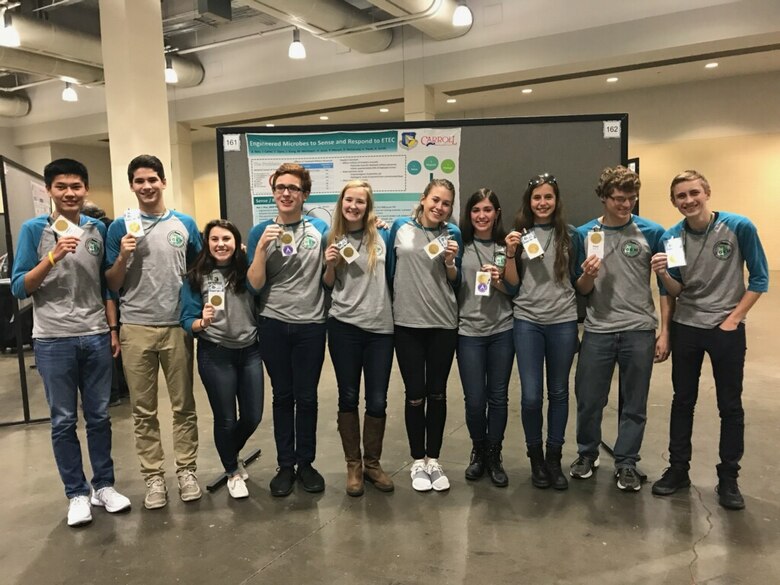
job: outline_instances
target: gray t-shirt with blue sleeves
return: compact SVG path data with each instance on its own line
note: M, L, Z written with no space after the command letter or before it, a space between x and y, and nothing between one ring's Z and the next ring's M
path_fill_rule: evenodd
M368 268L368 253L364 230L347 234L347 238L358 253L358 258L349 264L341 260L336 269L336 277L331 295L331 304L329 316L346 323L374 333L389 334L393 332L392 302L387 279L386 264L388 243L390 232L385 229L380 229L376 243L376 263L373 271Z
M33 338L58 338L108 333L104 302L106 291L102 276L105 265L105 227L100 221L81 215L79 222L84 232L74 253L69 253L52 267L37 290L32 293L34 317ZM24 286L24 276L55 248L57 237L50 227L48 216L42 215L27 221L21 227L17 251L14 261L12 277L12 293L18 298L28 298Z
M581 264L585 261L587 252L587 233L597 226L604 234L604 256L592 291L587 297L587 308L584 330L596 333L613 333L623 331L656 330L657 321L650 283L652 272L650 265L652 255L663 250L661 239L665 229L660 225L633 214L629 223L619 227L603 226L597 218L577 228L579 254L575 269L577 276L582 274Z
M576 296L572 281L572 274L560 282L556 279L554 267L556 252L556 239L553 227L549 225L536 225L534 229L537 237L545 251L543 256L529 260L524 248L516 257L520 262L519 272L520 276L519 289L513 300L513 312L515 318L543 325L551 325L576 320L577 316ZM571 233L571 245L573 249L568 251L570 257L577 258L577 239L575 234Z
M412 328L427 328L458 329L458 305L455 291L460 285L460 270L463 246L460 230L450 222L439 228L424 228L412 218L399 218L392 225L389 249L390 260L388 268L393 288L393 312L396 325ZM450 283L447 277L443 253L432 260L425 251L425 247L439 236L450 234L458 244L459 252L455 259L457 275L455 283Z
M746 265L749 273L747 290L760 293L767 292L769 281L767 260L755 226L747 217L727 212L715 212L711 226L702 233L687 229L685 219L668 230L663 234L663 242L675 236L682 238L685 250L686 266L669 269L670 275L682 284L683 288L677 300L673 321L681 324L702 328L711 329L720 325L739 303L745 292L744 269Z
M459 317L458 333L463 336L478 337L483 337L492 335L512 329L513 325L512 299L509 295L497 289L491 280L489 296L482 296L475 293L477 271L485 264L492 264L497 245L494 241L474 239L471 243L465 244L463 254L461 267L462 277L458 291Z
M327 240L328 226L323 220L305 215L299 222L284 226L284 230L292 234L298 251L290 256L283 256L280 242L276 241L269 244L266 263L266 282L257 299L257 311L260 316L291 323L322 323L326 320L325 293L321 280L323 251ZM264 230L275 222L268 220L254 226L250 231L247 244L250 265L253 260L257 245Z
M185 214L170 210L160 217L141 214L145 235L137 239L136 249L128 259L126 276L120 294L121 323L154 326L169 326L178 325L180 316L179 293L189 263L193 261L202 247L202 240L194 220ZM127 233L124 218L120 217L113 222L108 230L107 249L107 260L110 267L119 255L121 240Z
M181 288L181 324L188 333L192 334L192 326L195 321L201 318L204 305L209 301L209 285L213 283L222 286L224 294L223 309L215 311L213 321L206 329L195 334L200 338L231 349L247 348L257 341L257 333L254 303L254 296L251 290L246 288L238 295L231 286L225 286L226 269L216 269L204 276L200 291L193 291L189 281L185 280Z

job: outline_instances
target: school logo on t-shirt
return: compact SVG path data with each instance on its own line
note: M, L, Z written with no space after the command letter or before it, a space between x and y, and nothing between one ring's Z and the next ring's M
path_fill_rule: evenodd
M85 246L89 253L94 256L99 256L102 251L102 243L98 239L90 238L86 241Z
M379 244L375 245L376 254L377 258L382 258L383 256L384 251L383 247Z
M307 235L303 238L303 240L302 244L303 248L310 250L316 248L317 244L317 241L313 236Z
M721 240L715 244L713 248L713 252L714 256L720 260L727 260L732 255L733 251L733 245L730 241L726 240Z
M172 230L174 231L169 232L167 237L169 244L176 248L180 248L184 245L185 241L184 235L180 232L176 230Z
M624 256L631 258L635 257L639 254L641 250L641 246L637 241L633 240L628 240L623 243L621 250Z

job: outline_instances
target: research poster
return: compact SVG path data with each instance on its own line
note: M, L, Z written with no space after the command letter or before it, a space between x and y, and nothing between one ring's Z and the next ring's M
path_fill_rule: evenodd
M348 180L359 179L368 181L373 187L377 215L389 223L395 218L409 215L416 206L425 187L432 178L446 178L452 182L459 194L459 157L461 138L460 128L421 128L417 129L343 132L246 134L254 224L274 218L277 213L268 179L283 162L297 162L309 170L312 180L312 191L304 207L305 213L322 219L330 223L341 188ZM452 218L458 217L457 196Z

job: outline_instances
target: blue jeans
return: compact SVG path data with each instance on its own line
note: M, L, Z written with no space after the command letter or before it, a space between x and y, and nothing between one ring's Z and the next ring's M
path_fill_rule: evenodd
M42 377L46 396L50 408L52 445L57 466L68 498L90 494L90 486L84 475L80 445L77 435L77 401L80 392L86 431L89 456L93 474L92 487L97 490L114 484L114 473L111 455L111 425L108 406L110 400L113 359L111 354L109 333L72 337L35 339L34 350L37 368Z
M457 358L459 372L464 393L466 422L472 441L477 442L488 440L492 443L502 443L508 419L508 387L514 355L513 330L506 331L483 337L458 335Z
M576 320L556 324L544 325L518 319L514 319L515 348L521 385L521 414L527 447L542 445L543 412L542 408L545 365L546 369L548 401L547 426L547 445L563 446L568 418L569 388L569 376L574 356L577 350L578 339L577 324Z
M313 463L316 455L316 434L318 410L317 390L325 353L326 323L289 323L274 319L259 317L258 327L261 355L272 383L274 434L277 450L277 463L281 467Z
M611 333L595 333L586 331L583 336L575 378L575 392L577 400L577 438L579 455L595 459L598 455L601 433L603 408L607 405L615 364L619 365L622 409L619 419L618 434L614 448L615 468L634 467L640 458L639 454L645 429L648 392L655 350L655 330L613 332Z
M199 373L207 393L214 417L214 439L219 456L227 474L231 475L236 472L238 465L238 454L261 421L263 411L264 389L263 370L258 342L246 348L230 349L201 338L198 343L197 361ZM240 419L237 415L237 402Z
M383 418L386 414L388 388L393 359L393 335L370 332L350 324L345 323L330 317L327 322L328 346L337 379L339 397L338 402L338 411L344 413L358 411L361 377L362 373L365 377L365 409L367 415L377 418Z

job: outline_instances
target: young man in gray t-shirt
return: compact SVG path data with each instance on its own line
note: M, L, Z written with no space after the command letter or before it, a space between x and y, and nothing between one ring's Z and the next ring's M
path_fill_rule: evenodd
M736 482L744 449L744 412L741 400L746 350L745 320L748 312L768 287L768 265L756 228L748 218L727 212L711 211L709 204L711 192L707 179L695 170L687 170L673 178L670 189L671 201L685 219L665 232L662 239L666 251L653 256L652 267L676 302L671 328L672 371L673 395L670 422L669 458L670 466L652 488L655 495L670 495L690 484L689 474L694 410L698 395L699 382L704 354L709 354L712 365L720 420L720 435L717 491L720 505L728 509L742 509L746 505ZM744 280L745 266L750 274L746 289ZM685 263L671 261L676 256Z
M168 502L163 466L164 459L157 413L159 367L163 370L173 412L173 437L180 497L185 502L199 499L203 495L195 474L198 440L197 421L192 383L192 339L179 325L179 291L188 267L202 247L201 238L193 218L166 208L162 193L167 185L162 164L155 156L141 155L132 160L128 168L128 178L139 203L139 215L117 218L109 229L107 243L107 264L106 279L110 288L120 293L121 323L120 337L123 353L123 365L132 403L136 447L147 488L144 503L147 509L161 508Z

